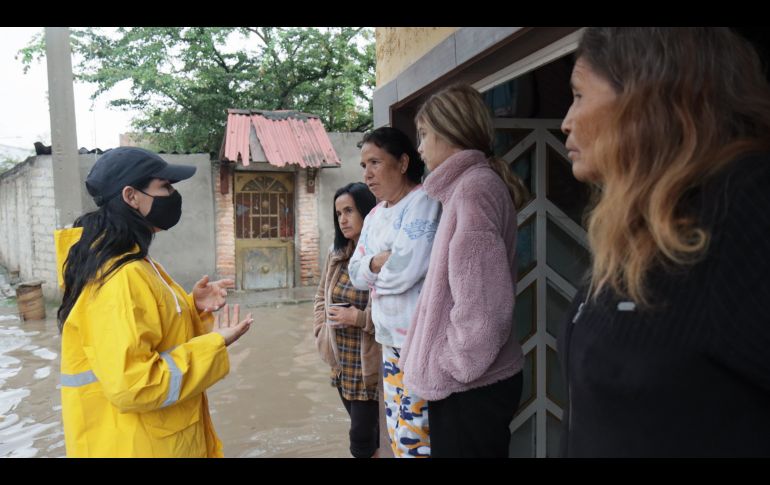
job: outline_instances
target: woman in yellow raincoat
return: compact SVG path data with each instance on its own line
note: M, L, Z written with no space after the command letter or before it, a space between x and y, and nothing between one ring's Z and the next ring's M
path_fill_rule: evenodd
M236 305L232 324L227 306L216 321L211 312L225 305L226 288L233 280L209 281L205 275L188 295L147 253L155 232L171 228L181 217L181 196L170 184L192 177L196 167L169 164L152 152L128 146L109 150L97 160L85 183L99 208L76 219L74 228L57 231L56 243L64 294L57 316L62 333L61 390L65 444L68 457L222 457L222 445L213 428L204 391L230 372L226 347L246 332L252 321L250 314L240 322Z

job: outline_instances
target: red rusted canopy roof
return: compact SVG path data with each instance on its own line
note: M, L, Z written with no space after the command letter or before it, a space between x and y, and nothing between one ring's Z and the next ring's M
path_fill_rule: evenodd
M221 159L235 162L241 161L245 167L252 161L250 150L250 134L254 131L269 163L276 166L282 167L288 164L297 164L301 167L319 167L323 165L341 165L340 161L319 118L314 115L293 111L274 111L229 109L225 138L221 155Z

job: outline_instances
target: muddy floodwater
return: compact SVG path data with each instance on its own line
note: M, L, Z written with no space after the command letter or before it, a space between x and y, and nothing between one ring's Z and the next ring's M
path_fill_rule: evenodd
M317 356L312 336L312 303L245 309L253 313L254 321L249 332L229 348L231 372L207 391L215 427L224 445L225 457L348 457L348 418L335 389L329 385L329 369ZM46 321L23 322L18 319L15 299L0 299L0 457L63 457L65 453L59 387L60 338L54 318L56 308L48 306ZM248 296L237 298L247 305Z

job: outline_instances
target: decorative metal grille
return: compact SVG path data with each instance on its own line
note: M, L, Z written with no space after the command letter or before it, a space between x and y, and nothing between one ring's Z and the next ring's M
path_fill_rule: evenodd
M236 237L242 239L261 239L294 238L294 206L293 193L279 180L273 177L261 175L246 183L235 195Z

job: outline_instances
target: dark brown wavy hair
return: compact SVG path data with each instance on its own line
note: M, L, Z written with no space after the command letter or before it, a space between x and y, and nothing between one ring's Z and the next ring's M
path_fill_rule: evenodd
M744 154L770 150L770 89L757 52L747 40L727 28L597 28L586 28L576 54L597 74L611 83L617 94L605 126L595 141L595 169L601 176L597 203L588 217L588 236L593 253L591 291L593 298L605 285L641 304L648 304L645 276L654 264L673 265L691 264L700 259L708 247L711 234L682 212L682 199L689 190L703 185L708 179Z

